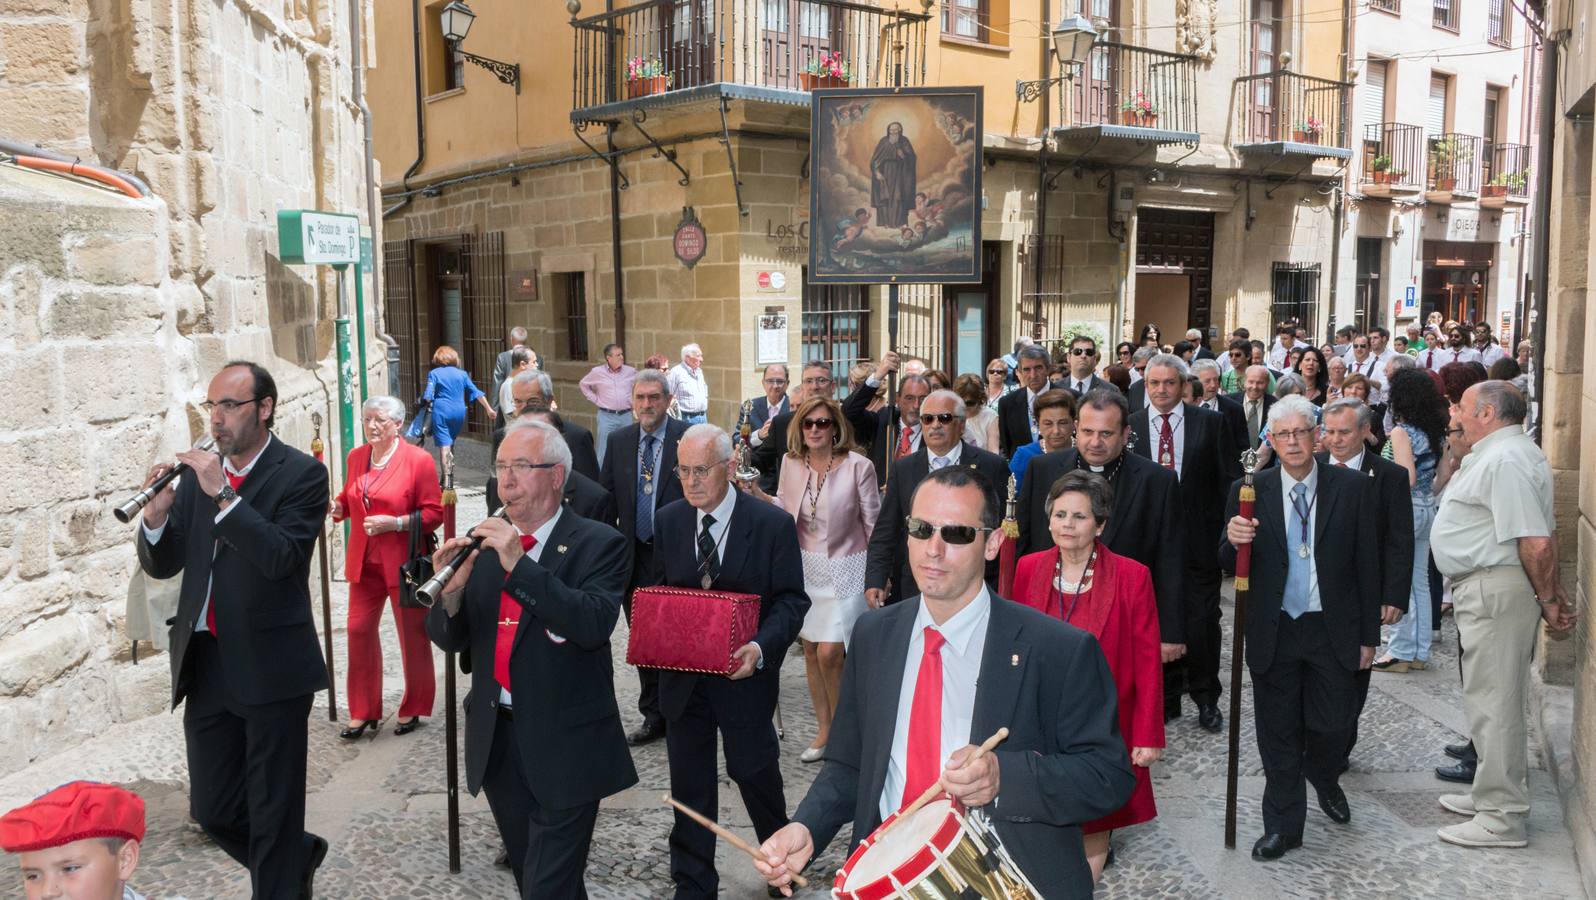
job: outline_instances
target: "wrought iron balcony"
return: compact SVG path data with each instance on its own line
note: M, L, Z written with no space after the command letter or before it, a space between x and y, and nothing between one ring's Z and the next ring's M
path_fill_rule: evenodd
M1496 209L1524 206L1529 203L1529 185L1532 156L1530 147L1522 144L1498 144L1491 145L1485 155L1486 167L1480 193L1479 205L1484 208Z
M1420 126L1397 123L1374 123L1366 126L1363 141L1359 192L1368 197L1384 198L1418 193L1424 189L1425 142L1423 130Z
M1196 143L1199 139L1197 111L1196 68L1198 57L1107 41L1095 42L1086 61L1077 68L1066 90L1059 91L1060 132L1171 143Z
M1353 154L1345 144L1345 132L1340 121L1344 95L1352 86L1347 83L1282 70L1237 78L1236 83L1238 95L1236 107L1239 120L1234 127L1235 147L1239 151L1349 160Z
M1448 133L1429 138L1427 153L1427 174L1425 198L1428 202L1447 204L1471 201L1479 196L1485 142L1480 137L1454 133Z
M601 118L593 108L715 85L735 85L753 89L798 92L818 87L872 87L923 84L925 75L927 14L882 8L848 0L643 0L621 8L574 20L573 119ZM771 94L770 98L791 101L798 98Z

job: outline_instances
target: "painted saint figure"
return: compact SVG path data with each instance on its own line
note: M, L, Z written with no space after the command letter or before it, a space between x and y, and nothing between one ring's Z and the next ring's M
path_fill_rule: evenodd
M876 210L876 224L896 228L906 225L909 211L913 206L916 189L916 155L913 147L903 135L901 123L893 122L888 126L886 135L879 141L871 157L870 168L872 175L871 204Z

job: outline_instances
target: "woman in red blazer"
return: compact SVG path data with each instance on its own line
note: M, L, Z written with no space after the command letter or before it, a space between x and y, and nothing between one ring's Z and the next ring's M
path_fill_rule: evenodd
M345 486L332 502L333 521L351 520L344 574L349 584L347 702L352 721L339 735L346 740L358 739L370 728L374 738L381 722L383 669L378 628L385 599L393 606L400 643L405 683L395 735L404 735L420 726L420 717L432 714L435 691L434 666L423 610L399 607L399 572L409 553L411 514L419 510L422 534L432 533L441 525L443 514L437 474L431 454L400 439L405 407L397 398L382 396L369 398L361 410L368 443L348 453Z
M1047 505L1055 548L1027 555L1018 560L1013 591L1014 599L1093 634L1099 641L1116 684L1120 727L1136 776L1136 788L1126 806L1107 817L1082 825L1085 849L1095 879L1100 875L1109 851L1111 830L1152 820L1156 814L1148 767L1161 757L1165 743L1160 635L1150 571L1138 561L1112 553L1099 540L1111 508L1112 488L1100 474L1076 470L1061 477L1050 490Z

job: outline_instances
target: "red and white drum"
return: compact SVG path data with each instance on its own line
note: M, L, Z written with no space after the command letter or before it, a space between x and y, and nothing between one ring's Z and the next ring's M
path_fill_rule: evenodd
M860 844L837 875L831 894L838 900L887 900L894 897L915 900L943 900L976 896L990 900L1041 900L1042 895L1036 890L1007 853L984 814L970 812L946 795L929 802L896 826L899 816L894 814Z

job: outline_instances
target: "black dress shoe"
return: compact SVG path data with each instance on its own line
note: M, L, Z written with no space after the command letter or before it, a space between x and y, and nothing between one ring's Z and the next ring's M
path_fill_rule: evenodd
M1204 730L1211 733L1218 733L1222 730L1224 720L1216 704L1210 703L1208 704L1199 704L1199 726Z
M1180 703L1177 702L1173 704L1166 703L1164 709L1164 720L1166 723L1180 717L1183 711Z
M1477 753L1471 740L1462 743L1446 745L1444 751L1446 755L1458 760L1471 763L1477 763Z
M494 861L494 865L499 868L510 869L507 849L502 846Z
M1434 770L1436 777L1442 780L1457 783L1470 784L1474 781L1476 766L1474 762L1463 761L1454 765L1438 767Z
M394 735L399 736L404 736L416 730L422 726L423 722L419 717L414 717L406 721L401 721L397 723L393 731Z
M380 722L375 720L369 720L357 726L348 727L339 732L339 737L345 740L353 741L363 737L369 728L371 732L371 738L374 739L380 731Z
M1264 835L1256 842L1252 851L1252 858L1257 861L1271 861L1281 858L1288 850L1301 848L1301 837L1288 839L1277 833L1270 833Z
M663 723L649 723L645 724L627 735L627 741L629 745L635 747L645 745L663 737L666 730Z
M1350 807L1344 791L1337 784L1324 791L1317 791L1319 807L1334 822L1338 824L1348 824L1351 819Z
M315 873L324 860L329 848L329 844L325 839L318 836L312 836L312 845L310 858L301 880L300 900L313 900L313 881Z

